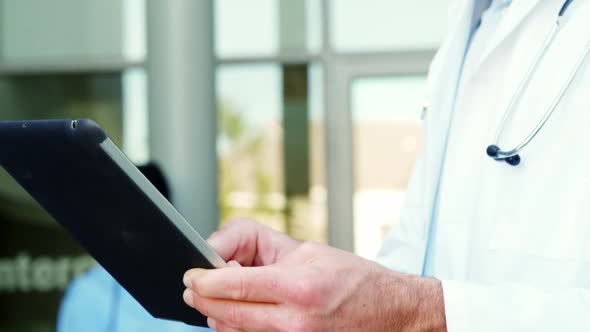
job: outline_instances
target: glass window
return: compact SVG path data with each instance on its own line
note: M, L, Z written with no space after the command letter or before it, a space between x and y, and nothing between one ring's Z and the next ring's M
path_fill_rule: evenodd
M220 197L222 222L237 216L255 219L275 229L288 233L296 238L322 242L326 240L325 195L325 186L323 182L323 131L321 111L321 73L318 66L265 64L246 65L223 65L218 68L217 77L219 133L218 148L220 171Z
M217 71L218 115L219 132L218 147L220 171L221 218L223 223L229 218L238 216L254 218L276 229L285 230L284 208L285 204L283 192L282 162L281 117L282 99L281 66L272 64L260 65L232 65L220 66Z
M397 222L408 182L421 142L421 133L420 108L425 92L425 76L401 76L397 77L360 78L353 81L351 88L354 140L355 191L354 198L354 211L355 251L363 257L374 259L391 224Z
M322 1L314 0L305 0L306 11L305 14L306 30L307 46L309 53L314 54L319 53L322 47Z
M306 219L306 225L308 232L306 239L318 242L327 242L327 192L325 176L326 169L325 150L324 94L323 87L324 82L322 66L317 63L312 63L309 68L309 131L310 175L309 214L301 216Z
M247 1L235 0L214 0L215 22L215 43L217 55L221 57L250 56L266 56L271 55L277 52L279 45L279 39L278 0L251 0Z
M217 56L222 58L243 57L261 57L277 55L279 53L291 53L302 54L319 52L321 45L321 2L316 0L294 1L264 0L251 0L247 1L235 0L216 0L214 4L215 16L215 47Z
M335 49L340 52L383 51L391 51L425 49L433 49L438 47L446 31L447 7L448 0L425 0L403 1L379 0L330 0L330 24L332 44Z

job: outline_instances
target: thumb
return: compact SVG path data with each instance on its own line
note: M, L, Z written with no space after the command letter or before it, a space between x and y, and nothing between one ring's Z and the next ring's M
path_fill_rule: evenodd
M207 240L208 244L226 261L230 259L232 254L233 246L221 235L221 231L217 231L212 234Z

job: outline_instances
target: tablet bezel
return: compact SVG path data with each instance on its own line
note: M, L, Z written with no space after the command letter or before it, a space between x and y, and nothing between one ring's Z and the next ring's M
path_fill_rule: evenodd
M112 141L108 136L103 142L99 144L103 150L121 169L146 195L176 226L183 234L215 268L227 267L227 264L188 222L153 185L137 168Z

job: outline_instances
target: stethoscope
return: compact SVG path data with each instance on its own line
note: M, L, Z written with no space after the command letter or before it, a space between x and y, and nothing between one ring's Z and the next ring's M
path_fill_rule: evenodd
M498 145L499 140L505 127L506 119L513 113L516 103L521 97L540 61L544 56L555 38L561 25L563 16L573 0L566 0L559 13L554 26L544 41L543 45L528 69L523 79L520 83L508 106L498 127L495 137L494 144L487 147L486 151L487 155L497 161L504 161L510 165L515 166L519 165L521 161L520 153L534 138L544 126L555 110L569 88L584 62L590 51L590 42L589 42L571 74L555 99L549 107L541 119L527 137L519 144L514 148L510 150L502 150Z

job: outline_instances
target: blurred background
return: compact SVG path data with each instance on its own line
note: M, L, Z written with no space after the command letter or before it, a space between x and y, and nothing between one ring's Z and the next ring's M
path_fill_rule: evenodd
M154 162L162 168L171 188L173 204L205 237L233 216L250 217L300 239L327 243L373 259L389 227L397 222L407 183L421 144L421 111L426 94L425 77L430 62L445 34L447 22L447 1L433 0L55 0L0 0L0 120L66 118L93 118L136 165ZM53 331L60 298L71 279L94 265L94 261L0 168L0 331Z

